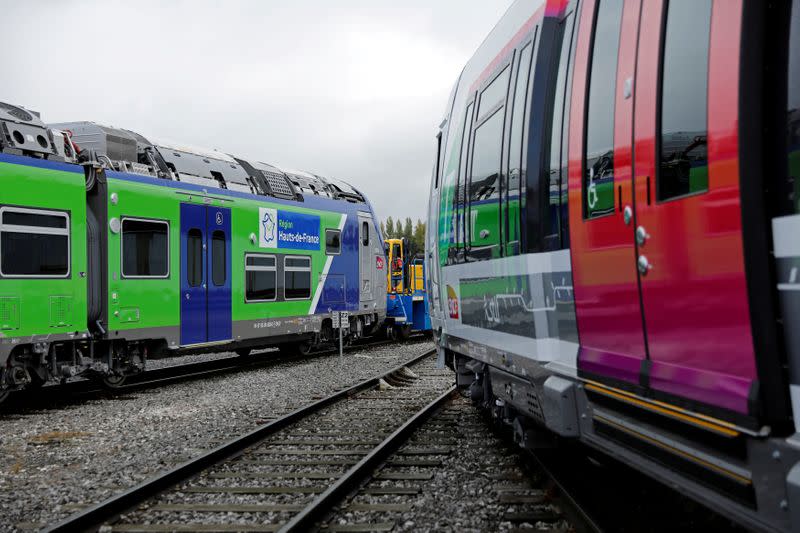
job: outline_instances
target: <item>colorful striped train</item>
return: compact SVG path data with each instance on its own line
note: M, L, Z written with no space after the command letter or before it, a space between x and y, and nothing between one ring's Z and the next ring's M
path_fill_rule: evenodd
M0 401L11 391L77 375L97 377L113 386L143 369L147 358L157 354L233 350L242 355L257 347L274 346L303 351L339 338L332 319L341 317L347 340L375 333L386 316L386 274L383 242L371 207L363 194L345 183L219 152L148 140L137 133L84 121L47 126L36 114L16 106L0 103L0 364Z
M431 320L441 355L476 401L513 426L521 444L533 447L546 436L580 441L630 465L755 529L800 531L800 207L800 0L518 0L511 6L462 71L442 116L431 189L426 248Z

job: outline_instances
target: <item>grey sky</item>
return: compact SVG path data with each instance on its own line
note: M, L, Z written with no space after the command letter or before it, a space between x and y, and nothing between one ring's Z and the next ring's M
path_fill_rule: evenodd
M137 131L143 134L194 144L347 180L368 195L379 216L424 218L428 195L428 182L434 155L434 136L450 90L462 67L511 2L507 0L470 1L449 0L365 1L176 1L170 2L68 1L4 1L0 27L7 49L0 100L41 111L44 121L92 120Z

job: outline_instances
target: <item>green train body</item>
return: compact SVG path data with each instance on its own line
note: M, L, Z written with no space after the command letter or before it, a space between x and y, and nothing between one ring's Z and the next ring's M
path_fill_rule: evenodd
M48 127L24 109L6 105L0 108L0 125L7 131L21 133L0 138L0 347L0 400L13 390L78 375L101 378L110 384L119 384L126 376L143 370L147 358L166 353L231 350L244 354L257 347L288 346L304 350L338 338L333 319L341 319L343 333L348 340L376 331L386 315L386 279L383 243L371 207L361 193L343 183L298 171L282 171L270 165L238 159L217 152L154 144L133 133L85 123ZM76 146L74 138L82 138L83 150Z

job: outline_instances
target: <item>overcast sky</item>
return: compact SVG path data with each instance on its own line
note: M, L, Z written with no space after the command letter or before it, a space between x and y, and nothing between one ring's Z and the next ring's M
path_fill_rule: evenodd
M435 133L450 91L462 67L507 8L511 0L297 1L65 1L57 0L23 1L1 0L0 30L5 46L0 100L39 111L46 122L89 120L134 130L143 134L217 149L237 155L344 179L368 195L379 217L424 217L428 199L428 185L435 149Z

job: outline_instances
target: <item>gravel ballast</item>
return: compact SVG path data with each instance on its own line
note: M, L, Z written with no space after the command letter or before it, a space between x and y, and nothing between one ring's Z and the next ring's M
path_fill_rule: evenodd
M430 341L420 340L348 351L341 360L338 355L311 358L307 361L282 363L253 370L209 377L87 401L53 409L8 414L0 412L0 531L35 529L62 519L86 505L98 502L164 470L244 433L268 420L393 367L434 346ZM173 363L161 360L152 367Z

